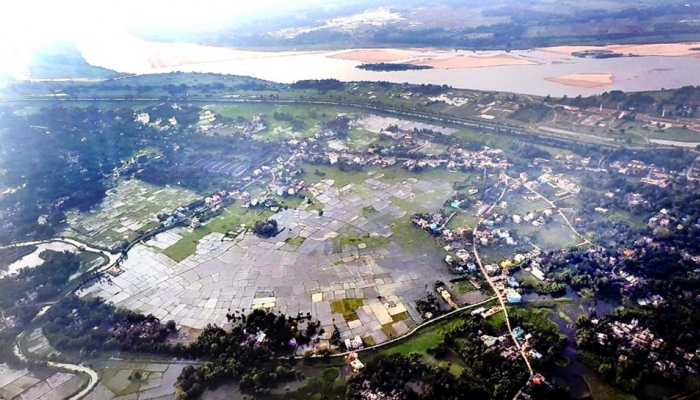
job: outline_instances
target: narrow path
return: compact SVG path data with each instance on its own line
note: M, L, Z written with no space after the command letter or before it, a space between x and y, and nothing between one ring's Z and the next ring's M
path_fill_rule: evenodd
M524 184L523 186L531 192L537 196L551 206L551 208L555 209L557 212L563 219L566 224L570 229L575 236L576 236L583 241L577 245L579 246L586 245L591 245L592 243L589 239L579 233L574 227L566 216L558 206L554 202L550 200L539 192L533 189L530 185Z
M506 185L500 195L489 207L489 208L479 215L478 216L479 218L473 229L473 252L479 268L485 279L495 294L503 311L507 328L512 339L522 358L525 363L531 377L534 375L534 371L527 356L524 349L519 342L512 330L506 305L504 299L503 293L499 291L485 269L479 254L476 237L477 235L478 229L482 222L484 217L488 215L503 198L508 189L507 183L507 179L504 184Z

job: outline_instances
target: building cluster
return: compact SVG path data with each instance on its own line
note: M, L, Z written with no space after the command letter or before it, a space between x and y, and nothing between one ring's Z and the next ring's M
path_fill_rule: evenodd
M657 336L648 328L642 325L637 318L626 322L617 320L604 323L597 319L590 320L596 330L595 336L598 343L603 346L615 346L619 354L619 361L624 361L628 358L628 354L633 354L644 351L651 362L652 360L655 371L666 376L679 376L684 373L696 374L700 360L700 349L688 350L677 347L670 349L663 338Z
M189 204L178 208L172 212L163 212L158 214L157 218L163 227L168 228L180 224L188 225L194 229L200 226L202 221L221 211L226 206L234 201L238 195L237 191L230 192L224 191L219 191Z
M507 333L499 336L493 336L485 334L480 335L480 339L489 352L498 352L501 357L510 361L515 361L521 356L520 351L513 342L509 334ZM532 334L528 333L520 326L513 327L513 335L518 342L525 350L529 357L534 360L542 359L543 355L534 348L534 338Z
M164 120L160 118L153 120L152 119L148 112L142 112L134 114L134 120L139 123L145 126L149 126L160 131L166 131L177 126L178 122L174 116Z
M670 231L684 231L689 225L694 224L690 216L678 217L668 210L663 208L656 213L656 214L649 218L647 225L649 228L653 230L656 235L663 234ZM700 220L695 221L694 225L700 224Z
M580 186L562 174L554 174L545 172L537 178L537 182L542 184L546 184L550 187L556 191L555 196L558 197L562 197L571 194L575 194L580 192Z
M648 164L642 161L636 160L631 160L627 162L623 162L618 160L609 164L608 169L611 172L626 176L631 176L640 177L641 182L663 188L667 187L671 183L674 173L658 167L652 164Z
M205 107L203 107L200 112L197 126L200 132L205 133L212 129L216 120L216 115L212 111Z

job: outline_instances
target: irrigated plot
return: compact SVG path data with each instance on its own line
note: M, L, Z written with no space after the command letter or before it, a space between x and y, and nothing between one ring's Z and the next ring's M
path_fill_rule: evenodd
M169 212L198 198L194 192L182 188L172 187L157 187L136 179L120 181L117 186L107 191L106 196L99 205L87 212L71 211L67 213L67 221L68 227L63 234L81 239L99 246L110 248L117 246L122 240L130 240L138 236L137 232L146 228L155 226L157 214L162 211Z
M375 172L354 174L341 188L326 176L309 189L314 195L314 204L303 202L295 209L282 210L273 216L283 230L275 237L264 239L250 233L243 233L234 238L225 238L223 232L243 222L250 224L257 218L268 218L235 205L223 216L210 222L206 230L177 229L170 238L158 236L145 244L134 246L122 267L123 273L86 290L81 294L101 296L119 306L152 314L164 320L172 319L184 326L200 329L209 323L226 324L225 314L231 310L248 311L255 308L271 308L290 314L310 312L321 321L328 335L338 326L342 339L362 338L368 343L378 343L407 331L422 318L414 308L414 301L425 294L425 286L439 279L448 280L450 276L442 261L444 253L441 247L424 232L407 225L412 209L432 210L440 207L452 192L451 180L434 173L424 175L388 170L386 175ZM313 207L318 204L325 210L321 216ZM186 251L176 255L174 250L186 247ZM401 198L400 206L394 201Z

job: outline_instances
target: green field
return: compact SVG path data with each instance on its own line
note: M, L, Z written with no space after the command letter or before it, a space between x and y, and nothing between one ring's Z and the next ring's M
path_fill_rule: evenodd
M334 241L334 245L339 252L350 250L361 247L369 250L381 248L387 246L389 242L389 239L381 236L370 236L369 233L361 236L345 235L338 236Z
M326 179L332 179L336 188L341 188L350 184L358 185L370 177L367 171L341 171L340 169L323 165L302 164L301 168L304 172L304 180L309 184L314 184Z
M452 287L452 290L456 293L461 295L475 290L477 289L468 281L466 280L455 283Z
M338 107L324 106L315 106L300 104L284 104L258 103L254 104L246 103L233 105L215 105L211 107L212 111L219 116L234 120L240 119L249 120L256 116L260 116L265 121L266 129L254 135L255 139L268 142L275 142L296 139L308 138L319 132L326 123L334 119L339 115L346 114L347 110Z
M331 311L334 313L341 314L346 321L350 321L358 319L357 315L355 311L364 304L364 300L360 298L348 298L340 300L336 300L331 303Z
M191 255L195 253L197 244L202 238L213 232L224 233L237 229L243 224L250 228L257 220L265 220L271 216L272 212L268 210L254 210L235 205L226 209L222 215L216 217L204 225L183 235L181 239L171 246L162 251L174 261L179 262Z

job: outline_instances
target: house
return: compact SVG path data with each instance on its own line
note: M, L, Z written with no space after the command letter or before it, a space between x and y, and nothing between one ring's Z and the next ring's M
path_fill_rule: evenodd
M350 364L353 370L354 371L358 371L364 368L364 364L358 359L356 359L352 361L351 360Z
M193 229L196 229L201 226L201 221L196 217L195 217L191 219L190 227Z
M513 336L518 340L522 340L525 335L525 331L520 327L518 326L513 329Z
M511 304L518 304L522 302L522 296L516 291L512 289L508 289L507 291L506 289L506 298L508 303Z
M537 266L533 266L530 271L533 276L539 280L542 281L545 279L545 275L544 274Z
M475 309L470 313L470 315L475 316L483 313L483 312L487 310L483 307L479 307Z
M499 343L499 337L492 336L488 335L482 335L480 338L486 347L490 347L494 346L498 341Z
M353 337L355 338L346 338L344 342L345 345L348 350L353 350L361 348L364 346L362 339L358 336Z

